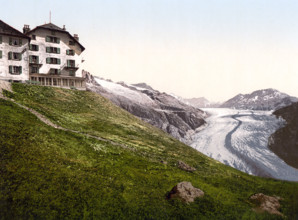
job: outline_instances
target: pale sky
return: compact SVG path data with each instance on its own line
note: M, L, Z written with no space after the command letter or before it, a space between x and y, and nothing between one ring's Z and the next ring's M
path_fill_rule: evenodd
M131 83L145 82L158 90L178 95L187 98L199 97L203 96L212 101L224 101L240 93L249 93L258 89L273 88L298 97L298 0L292 0L83 0L47 0L1 0L0 19L21 31L24 24L29 24L31 28L49 21L49 11L52 11L52 23L61 27L65 24L68 31L72 34L79 34L80 41L85 47L84 55L85 61L84 68L93 74L104 78Z

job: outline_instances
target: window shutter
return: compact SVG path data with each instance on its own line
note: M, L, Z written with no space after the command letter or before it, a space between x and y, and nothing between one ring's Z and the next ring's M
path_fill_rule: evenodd
M19 44L21 47L22 43L22 39L19 39Z
M46 36L46 42L50 42L50 37L48 36Z
M20 52L18 55L19 60L21 61L22 59L22 54Z
M46 58L46 63L49 64L50 64L50 58L48 58L50 57Z
M29 63L32 63L32 56L29 56Z
M70 60L67 60L67 67L71 66L70 65Z
M50 53L50 47L46 47L46 52L49 53Z
M57 59L57 64L61 64L61 60L59 59Z
M2 44L2 36L0 36L0 44Z
M12 38L10 36L9 41L9 45L12 45Z
M59 76L61 74L61 70L59 68L58 72Z
M10 64L9 69L9 73L12 73L12 66Z
M32 44L29 45L29 50L32 50Z
M57 43L60 44L60 38L57 38Z
M2 57L2 51L0 51L0 60Z
M12 52L9 52L8 55L8 60L11 60L12 58Z
M66 50L66 55L69 55L69 50Z
M60 48L57 48L57 53L60 54Z
M39 51L39 45L36 45L36 50Z
M22 74L22 66L19 66L19 73Z
M39 65L39 56L35 57L38 58L36 60Z

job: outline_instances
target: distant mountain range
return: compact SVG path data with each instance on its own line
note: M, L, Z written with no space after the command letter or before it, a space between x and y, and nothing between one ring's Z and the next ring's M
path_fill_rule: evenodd
M207 115L204 111L186 104L175 97L166 93L162 93L156 90L144 83L129 85L123 82L115 83L109 80L105 80L97 77L93 77L90 73L84 73L87 80L87 88L92 91L98 93L107 98L117 105L143 120L163 130L179 140L187 143L191 140L193 133L203 125L205 124L205 119Z
M262 90L259 90L255 91L250 94L240 94L230 99L219 106L219 107L224 108L244 109L259 110L276 110L289 105L295 102L298 102L298 98L294 97L292 97L286 94L274 89L266 89Z
M193 98L187 99L183 99L183 102L194 107L199 108L215 108L220 106L220 103L218 102L211 102L205 98L204 97L201 97L197 98Z

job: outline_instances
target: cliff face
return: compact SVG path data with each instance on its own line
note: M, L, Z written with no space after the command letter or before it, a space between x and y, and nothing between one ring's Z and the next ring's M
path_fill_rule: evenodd
M281 158L288 164L298 169L298 103L293 103L292 105L285 107L274 112L276 116L284 118L287 122L285 126L277 131L270 137L269 142L269 146L271 150Z
M171 95L157 91L144 83L129 85L122 83L116 83L95 77L88 73L85 73L85 77L87 81L87 89L102 95L110 100L117 105L143 120L163 130L179 140L189 144L192 134L201 126L205 124L205 119L207 116L203 111L191 106L187 105Z

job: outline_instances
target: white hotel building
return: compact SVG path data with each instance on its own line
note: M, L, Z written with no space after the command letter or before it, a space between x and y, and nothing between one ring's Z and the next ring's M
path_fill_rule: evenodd
M25 25L22 33L14 29L18 34L19 39L21 39L21 45L11 45L7 44L8 40L14 36L7 36L2 55L7 55L8 60L5 58L1 64L1 57L0 60L0 79L16 81L23 81L27 80L32 83L36 83L41 85L50 86L64 87L68 88L71 87L79 89L85 89L85 81L82 77L82 69L81 65L83 61L82 53L85 49L80 43L77 35L72 36L65 28L61 28L49 22L48 24L42 25L30 30L29 25ZM11 66L17 66L17 64L11 62L19 62L18 65L23 67L21 71L14 67L13 68L14 73L11 73ZM1 75L1 74L1 70L6 73ZM2 35L1 28L0 30L0 36ZM18 54L14 54L15 50ZM12 56L13 60L10 59ZM22 53L22 55L17 55Z

